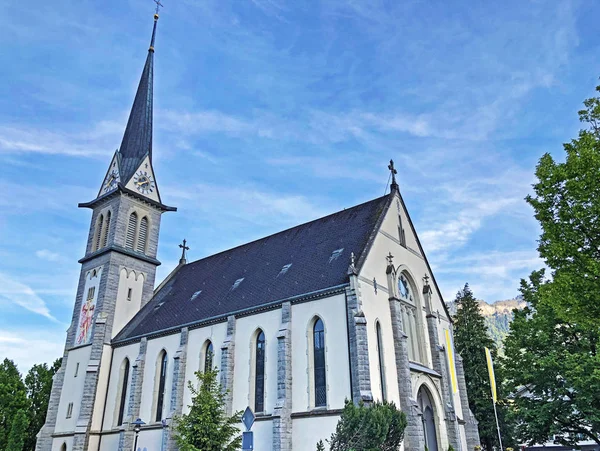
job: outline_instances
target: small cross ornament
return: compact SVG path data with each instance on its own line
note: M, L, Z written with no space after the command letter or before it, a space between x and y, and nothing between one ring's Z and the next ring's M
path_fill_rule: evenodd
M187 243L186 239L183 239L183 243L181 244L179 244L179 248L183 249L182 250L182 255L180 259L180 264L186 262L186 251L190 249L186 244Z
M158 14L159 12L159 8L164 6L162 4L161 2L160 4L160 0L153 0L156 4L156 8L155 13Z
M394 256L393 256L390 251L388 255L386 258L388 262L389 265L392 265Z
M397 186L396 177L397 171L395 168L393 160L390 160L388 167L391 173L392 181L391 186Z

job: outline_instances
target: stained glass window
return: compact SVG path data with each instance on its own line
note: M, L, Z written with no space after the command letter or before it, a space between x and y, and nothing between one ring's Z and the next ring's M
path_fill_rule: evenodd
M158 394L155 421L161 421L162 417L166 382L167 366L168 358L166 352L163 352L160 369L158 390Z
M255 412L264 412L264 389L265 351L265 336L263 331L259 330L256 340L256 345L255 354L256 358L255 375Z
M327 402L326 383L325 349L324 326L321 319L317 319L313 327L313 347L314 371L315 407L319 407L326 406Z
M129 373L129 368L130 366L128 358L124 360L123 367L123 376L121 388L120 401L118 419L118 426L122 425L127 397L127 392Z
M213 356L214 354L212 342L208 341L205 348L204 359L204 372L206 372L212 370L213 362Z

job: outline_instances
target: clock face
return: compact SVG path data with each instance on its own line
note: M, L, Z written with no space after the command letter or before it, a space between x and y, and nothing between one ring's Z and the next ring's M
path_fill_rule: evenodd
M110 172L106 181L104 188L104 192L108 192L116 188L118 182L119 174L117 170L115 169Z
M134 177L134 183L136 188L140 193L144 194L148 194L153 192L155 188L155 183L150 174L145 171L139 170Z

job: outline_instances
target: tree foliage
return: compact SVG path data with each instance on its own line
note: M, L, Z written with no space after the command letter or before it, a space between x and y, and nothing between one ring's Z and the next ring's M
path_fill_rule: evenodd
M505 364L507 376L516 393L513 403L514 412L518 420L517 432L521 440L530 444L546 442L552 435L560 436L559 441L569 447L577 442L577 434L582 434L600 445L600 359L597 354L600 338L598 331L572 321L565 321L553 301L556 295L554 283L544 280L544 270L532 273L529 281L522 281L521 290L530 306L521 311L516 311L510 333L505 342L506 359Z
M498 446L498 436L485 353L485 347L489 348L495 361L497 355L496 344L489 334L486 326L485 319L481 313L478 302L467 283L464 288L458 292L455 299L456 313L453 318L454 324L454 340L456 349L463 359L465 378L470 407L478 422L479 432L482 445L489 451ZM506 419L504 403L499 395L498 412L503 441L510 442L510 429ZM497 382L501 382L501 368L496 368L496 375ZM498 393L501 394L501 388L498 386Z
M548 153L542 157L536 169L537 183L533 186L535 194L526 198L533 208L542 230L538 248L540 255L551 270L551 280L546 280L543 271L535 271L527 281L521 281L521 290L530 307L522 312L516 312L505 346L507 375L513 388L527 395L514 397L514 413L519 420L518 432L521 439L529 443L539 443L547 441L551 435L559 435L563 444L575 444L575 434L582 434L600 445L600 358L598 354L600 309L600 97L584 100L585 109L579 112L580 120L589 126L580 131L577 138L564 145L566 161L558 164Z
M11 429L7 441L7 445L4 451L23 451L29 423L29 420L25 411L23 410L18 410L13 419Z
M407 423L405 414L396 408L395 403L377 402L369 406L363 404L355 405L352 401L347 400L341 416L336 428L329 441L330 451L344 451L359 450L369 451L373 450L390 451L398 450L404 437L404 433Z
M227 416L225 409L225 393L217 380L218 371L214 370L196 373L199 385L197 390L190 381L189 386L192 393L192 402L189 413L176 419L176 438L180 451L236 451L240 449L242 440L238 426L240 424L242 412L238 412L231 416Z
M23 449L25 451L35 451L36 435L45 423L47 410L52 387L53 377L60 367L62 359L58 358L50 367L46 363L34 365L29 371L25 377L25 384L30 405L28 412L29 426Z
M27 411L29 405L26 393L26 389L19 372L13 361L6 358L0 365L0 451L6 448L9 435L13 426L14 419L19 411Z

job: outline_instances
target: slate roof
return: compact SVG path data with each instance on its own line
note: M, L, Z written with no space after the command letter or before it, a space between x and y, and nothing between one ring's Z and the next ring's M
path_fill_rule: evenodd
M154 48L157 20L156 16L149 50L128 121L121 145L119 149L119 167L121 180L125 185L148 154L151 159L152 151L153 104L153 70Z
M115 343L193 324L271 303L316 292L348 283L347 271L350 263L350 256L353 251L360 266L393 196L387 195L345 210L199 260L180 267L148 303L115 338Z

